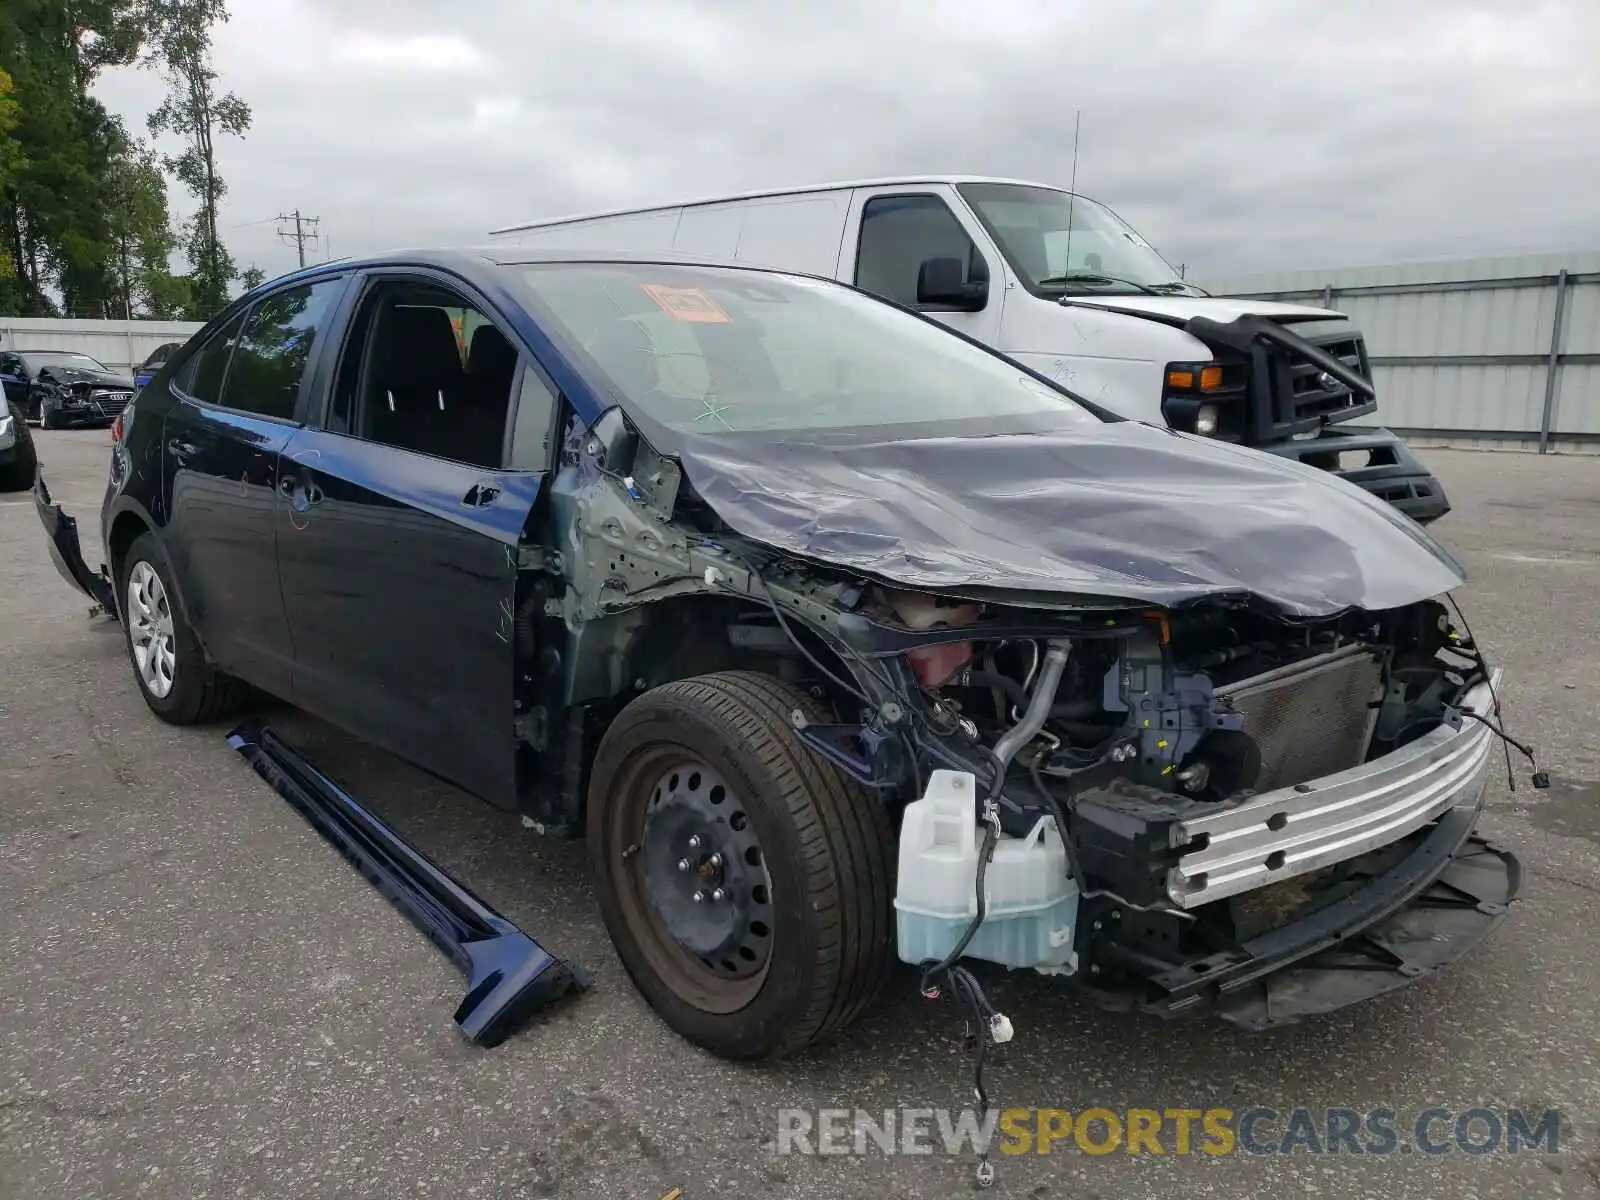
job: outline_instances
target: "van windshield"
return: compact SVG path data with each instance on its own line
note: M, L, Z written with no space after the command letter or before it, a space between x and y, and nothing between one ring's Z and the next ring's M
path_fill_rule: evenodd
M1056 295L1071 293L1108 294L1145 293L1203 295L1203 291L1188 284L1142 237L1104 205L1071 193L1026 185L976 183L959 185L959 191L976 212L1026 286L1034 292Z
M634 263L547 263L520 266L532 297L599 371L620 400L662 425L683 433L842 432L890 437L1044 431L1101 420L1072 398L1001 358L899 308L838 284L789 274L732 268Z

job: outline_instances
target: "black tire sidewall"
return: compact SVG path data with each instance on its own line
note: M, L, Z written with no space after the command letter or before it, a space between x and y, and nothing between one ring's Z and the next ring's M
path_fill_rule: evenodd
M724 1058L751 1059L785 1053L810 1011L823 967L817 962L819 939L812 906L805 901L811 889L798 831L777 783L756 756L736 740L713 715L675 698L646 694L623 711L603 741L589 795L588 840L603 916L625 969L651 1005L678 1034ZM737 794L761 844L774 899L773 946L767 974L756 997L733 1013L709 1013L685 1000L659 975L617 896L616 871L629 869L614 852L619 805L608 801L632 758L650 747L665 744L680 747L718 771Z
M136 537L123 557L118 574L116 600L121 617L128 660L140 693L151 710L164 719L176 723L186 723L194 719L201 706L211 670L185 618L174 580L174 572L158 538L148 531ZM174 667L174 686L165 697L156 697L145 686L133 654L129 615L126 611L128 580L138 562L148 562L155 570L166 594L173 627Z

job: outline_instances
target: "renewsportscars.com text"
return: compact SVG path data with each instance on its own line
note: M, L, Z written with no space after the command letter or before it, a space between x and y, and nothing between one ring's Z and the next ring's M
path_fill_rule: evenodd
M1008 1155L1060 1153L1154 1155L1407 1155L1559 1153L1563 1124L1560 1112L1476 1107L1457 1110L1437 1105L1405 1114L1389 1107L1202 1108L1015 1108L989 1112L982 1120L973 1109L900 1108L870 1112L858 1109L780 1109L778 1114L777 1153L840 1156L869 1154L958 1154L981 1150Z

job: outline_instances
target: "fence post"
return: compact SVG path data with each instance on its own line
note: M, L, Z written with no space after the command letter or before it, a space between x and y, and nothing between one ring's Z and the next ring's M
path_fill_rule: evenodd
M1331 309L1333 296L1333 286L1331 282L1327 282L1322 289L1321 306L1326 309Z
M1569 272L1561 268L1556 279L1556 293L1547 365L1539 441L1539 454L1547 454L1551 435L1562 347L1564 311L1569 282Z

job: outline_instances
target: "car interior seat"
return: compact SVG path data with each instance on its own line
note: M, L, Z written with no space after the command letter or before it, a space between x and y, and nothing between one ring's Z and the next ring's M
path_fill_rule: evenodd
M465 375L453 327L443 308L393 305L380 309L365 412L367 417L366 435L381 442L424 453L445 454L450 440L450 426L465 390Z

